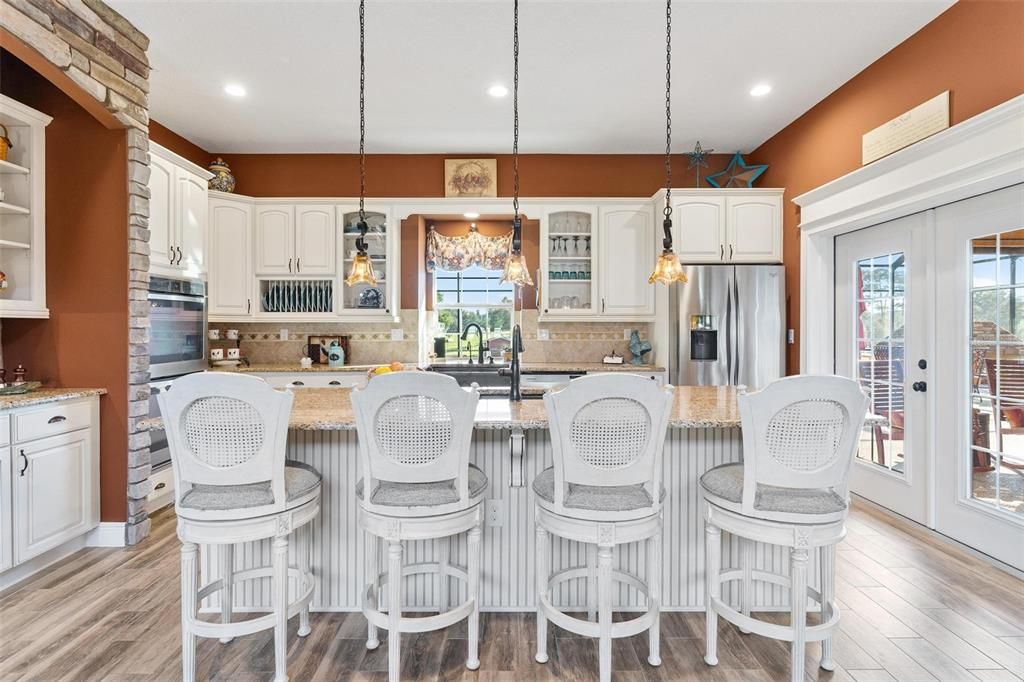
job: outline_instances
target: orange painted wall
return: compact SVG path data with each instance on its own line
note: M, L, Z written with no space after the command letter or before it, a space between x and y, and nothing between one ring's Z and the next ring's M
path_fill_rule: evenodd
M785 187L784 240L789 326L799 328L799 304L800 260L798 207L791 202L792 198L861 167L861 135L945 90L951 90L951 125L960 122L1024 92L1024 2L997 0L962 0L856 76L750 154L751 160L772 165L758 184L773 187ZM788 365L791 374L799 370L799 332L797 345L789 346Z
M9 369L22 362L29 371L29 378L44 380L54 387L104 387L108 392L100 401L101 518L105 521L124 521L126 517L127 460L128 308L127 189L127 147L125 129L107 129L73 100L6 51L0 57L0 85L3 93L54 117L46 132L46 247L48 320L5 319L2 328L3 358Z
M150 140L182 156L203 168L207 167L214 157L210 153L168 128L151 119L149 129Z

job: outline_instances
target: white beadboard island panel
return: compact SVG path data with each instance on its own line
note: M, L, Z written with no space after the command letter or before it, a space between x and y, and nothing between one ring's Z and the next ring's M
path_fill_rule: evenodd
M366 582L366 543L358 527L355 485L361 476L355 431L291 430L288 457L311 464L323 474L322 514L313 524L313 570L318 580L313 610L352 611L361 609L360 596ZM667 610L699 610L703 608L704 536L698 477L715 465L742 460L740 428L674 428L669 431L664 460L664 481L668 492L664 509L663 608ZM511 464L508 429L478 429L474 435L472 461L486 472L491 482L485 498L500 501L503 524L484 527L483 544L482 609L497 611L531 611L534 606L534 493L529 486L510 488ZM544 468L551 465L552 453L547 429L526 430L525 481L530 482ZM403 609L428 611L437 609L435 577L420 575L405 579ZM234 592L239 610L268 610L270 602L269 581L250 581ZM587 601L583 580L560 585L553 598L565 609L585 609ZM553 566L561 568L584 564L584 549L571 541L556 541L552 553ZM270 563L269 542L236 549L237 569ZM645 554L639 545L620 545L616 557L621 569L643 575ZM787 574L787 562L782 548L757 547L756 566ZM758 584L755 601L761 608L788 608L779 587ZM431 542L408 543L404 563L433 561L435 544ZM632 589L622 585L615 599L616 608L639 608L642 602ZM453 540L452 561L466 565L465 536ZM722 566L728 566L735 554L733 543L726 541ZM204 552L204 576L217 577L217 569ZM464 598L464 586L452 580L452 600ZM734 602L737 595L725 584L725 596Z

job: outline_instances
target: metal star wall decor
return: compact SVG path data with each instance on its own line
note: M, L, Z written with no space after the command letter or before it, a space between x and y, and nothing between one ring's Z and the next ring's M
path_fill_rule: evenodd
M699 189L701 178L701 167L708 168L708 163L705 157L709 154L713 153L715 149L710 149L706 150L702 148L701 144L698 140L693 151L685 154L689 159L688 169L692 169L696 168L696 185Z
M717 188L742 187L752 187L754 181L768 169L768 164L756 165L747 165L740 152L736 152L726 169L718 173L710 175L705 178L710 185Z

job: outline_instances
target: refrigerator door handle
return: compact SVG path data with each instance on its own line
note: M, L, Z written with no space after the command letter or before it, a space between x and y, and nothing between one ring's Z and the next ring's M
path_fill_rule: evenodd
M736 359L732 369L732 373L730 377L730 383L737 386L740 382L741 368L740 366L742 357L739 346L739 328L742 305L740 300L739 289L738 276L734 269L731 285L733 294L732 295L734 303L733 310L735 321L731 341L736 353Z
M733 352L735 344L733 338L734 334L733 325L733 301L734 287L733 283L727 280L726 291L726 309L724 317L724 340L726 359L726 385L733 383Z

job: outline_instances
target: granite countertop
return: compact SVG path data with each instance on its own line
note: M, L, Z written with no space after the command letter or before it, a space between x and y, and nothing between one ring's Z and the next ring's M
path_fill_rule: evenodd
M670 428L728 428L739 427L740 421L735 389L731 387L677 387L669 424ZM295 397L288 428L295 430L355 430L355 420L350 401L351 388L307 388L294 391ZM547 429L547 417L543 400L525 400L516 404L504 399L480 399L476 416L476 429L504 429L515 427L526 429ZM163 428L161 419L145 419L139 425L144 430Z
M521 368L522 373L566 372L664 372L666 368L652 365L633 365L626 363L615 365L596 363L578 362L574 363L522 363ZM348 365L341 367L330 367L326 365L315 364L308 368L304 368L296 362L283 364L255 364L248 366L243 365L233 368L213 368L219 371L231 371L247 373L351 372L365 372L380 365ZM469 366L465 363L448 363L454 366Z
M19 408L94 396L105 395L108 390L101 388L40 388L24 394L8 395L0 396L0 410Z

